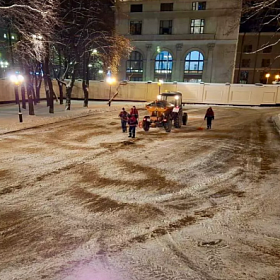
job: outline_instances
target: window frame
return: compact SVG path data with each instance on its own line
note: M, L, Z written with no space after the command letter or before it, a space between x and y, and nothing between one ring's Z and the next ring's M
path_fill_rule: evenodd
M204 56L201 52L197 50L193 50L193 51L188 52L185 58L184 65L184 74L198 74L202 75L204 68ZM192 53L195 53L193 52L198 52L198 59L192 59ZM198 67L197 69L190 69L191 67L191 63L197 63ZM190 66L186 67L187 63ZM202 67L199 66L202 65ZM185 69L188 68L190 68L189 69ZM189 60L188 58L189 55ZM199 69L202 68L201 70Z
M268 54L272 53L272 46L269 46L265 48L264 47L263 52L264 54Z
M190 29L191 27L190 32L192 34L204 34L205 23L205 19L191 19L191 25ZM200 21L200 24L198 25L196 25L197 21ZM196 28L199 28L199 32L194 32L198 29Z
M192 10L195 11L202 10L206 10L206 1L194 1L196 2L192 2ZM200 5L202 6L199 6Z
M172 35L173 24L173 20L160 20L159 33L159 35ZM170 26L166 27L164 27L163 24L164 22L168 22L168 25ZM167 29L168 28L168 33L163 32L164 29Z
M261 66L262 68L266 68L270 67L271 62L270 59L262 59Z
M142 35L142 21L132 20L131 22L130 20L129 34L132 35ZM140 31L138 32L137 33L137 29L136 27L133 33L132 30L132 26L137 27L137 23L140 27Z
M170 3L161 3L160 7L160 11L164 12L167 11L173 11L173 9L174 3L172 2ZM164 7L165 5L165 9Z
M249 79L249 71L241 71L240 74L239 79L239 83L242 84L247 84Z
M132 51L130 55L128 60L126 62L126 73L143 73L144 68L143 67L143 58L142 54L138 51ZM133 63L137 63L135 64L139 66L135 68L134 68L131 66Z
M155 65L154 70L156 74L171 74L173 69L173 57L171 53L168 51L164 50L162 51L156 55L155 60ZM167 55L167 59L164 59L164 56Z
M139 12L143 12L143 4L131 4L130 7L130 12L133 13ZM138 10L136 7L137 7L141 8L140 7L142 8Z
M248 53L252 52L253 48L252 44L246 44L248 45L244 45L243 48L243 53Z
M241 63L241 67L246 68L250 68L251 60L252 59L242 59Z

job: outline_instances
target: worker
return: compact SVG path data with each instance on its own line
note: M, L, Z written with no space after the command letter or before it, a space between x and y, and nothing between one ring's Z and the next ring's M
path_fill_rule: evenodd
M130 114L131 116L135 116L136 118L137 119L138 119L138 115L139 117L138 112L138 111L134 105L131 109Z
M137 119L135 115L130 115L129 113L128 118L129 132L129 136L127 137L135 138L136 128L136 127L138 123Z
M212 108L210 107L209 107L206 112L204 119L204 120L207 119L207 129L211 129L212 120L214 120L214 112Z
M122 108L122 110L119 115L119 116L121 119L121 124L122 130L123 132L127 132L127 128L128 114L125 109L126 108Z

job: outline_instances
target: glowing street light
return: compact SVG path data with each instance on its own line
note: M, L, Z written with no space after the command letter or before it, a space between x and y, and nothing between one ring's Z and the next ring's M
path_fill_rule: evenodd
M267 80L267 84L268 84L268 80L270 76L270 74L268 72L265 76Z
M107 77L106 81L110 86L109 96L109 100L110 100L111 94L111 89L112 83L113 85L116 81L117 80L113 77Z
M21 75L11 75L10 77L10 81L14 84L15 88L16 101L17 99L18 101L18 108L19 122L23 122L22 114L21 109L19 97L19 93L18 89L20 85L24 82L24 77Z
M161 88L162 83L163 85L163 80L159 80L158 82L159 90L159 94L160 96Z
M280 77L280 75L276 74L278 75L275 75L275 80L278 81Z

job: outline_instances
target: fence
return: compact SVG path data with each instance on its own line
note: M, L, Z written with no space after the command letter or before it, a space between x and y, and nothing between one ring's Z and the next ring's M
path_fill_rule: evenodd
M116 97L115 100L148 101L155 100L159 92L174 91L180 91L182 94L184 103L213 104L238 105L275 105L280 104L280 85L264 85L260 86L256 85L230 84L207 84L177 83L165 83L160 86L156 83L138 82L128 82L127 85L120 86L119 93ZM117 85L109 86L106 82L90 81L89 92L89 99L100 100L108 100L116 91ZM14 102L15 98L13 85L7 80L0 80L0 102ZM76 81L73 89L72 96L73 99L83 99L82 81ZM54 89L57 95L58 93L58 87L56 81L53 81ZM44 86L41 87L41 98L45 98Z

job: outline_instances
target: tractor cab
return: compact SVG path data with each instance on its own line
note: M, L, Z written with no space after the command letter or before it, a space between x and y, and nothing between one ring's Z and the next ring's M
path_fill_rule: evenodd
M157 96L158 101L159 100L163 100L168 102L172 104L176 107L181 107L182 105L182 93L180 92L168 92L166 93L162 93Z

